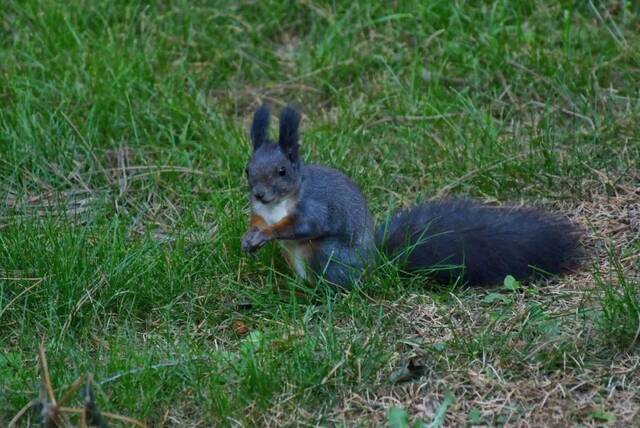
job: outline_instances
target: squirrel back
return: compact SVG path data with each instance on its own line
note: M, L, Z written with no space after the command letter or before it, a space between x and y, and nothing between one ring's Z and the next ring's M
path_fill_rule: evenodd
M396 212L376 230L376 244L388 256L396 259L404 270L429 272L438 282L450 282L459 278L468 285L490 285L500 283L509 274L518 279L526 279L535 274L560 274L576 267L579 259L579 229L566 219L534 208L494 207L468 199L427 201L405 211Z

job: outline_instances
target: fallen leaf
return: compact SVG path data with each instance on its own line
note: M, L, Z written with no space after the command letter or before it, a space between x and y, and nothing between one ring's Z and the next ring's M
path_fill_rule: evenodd
M513 276L509 275L507 275L504 280L503 287L504 289L514 291L520 288L521 288L520 284Z
M232 325L234 331L237 335L242 336L246 335L249 331L248 327L243 321L239 320L235 320Z

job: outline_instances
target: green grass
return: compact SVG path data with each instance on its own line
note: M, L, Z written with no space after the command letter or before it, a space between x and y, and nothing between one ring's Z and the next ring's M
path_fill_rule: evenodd
M566 424L595 424L612 416L626 423L640 409L638 368L638 253L637 193L640 164L640 10L635 2L493 1L301 2L7 1L0 12L0 426L37 394L36 348L44 340L55 390L60 391L81 374L91 370L99 384L98 402L103 410L135 416L153 425L383 424L391 407L407 407L410 420L495 424L538 421L560 414ZM522 290L459 290L404 278L387 266L368 277L363 287L343 297L295 280L273 246L254 259L242 255L239 244L248 216L243 169L249 153L246 131L251 112L262 100L277 107L293 101L303 107L303 152L306 159L342 169L360 185L378 219L391 207L436 195L465 195L490 200L547 204L572 213L616 252L604 255L599 244L587 244L596 261L577 276ZM427 368L415 384L389 384L389 375L414 358ZM609 223L628 225L623 233L608 234ZM237 334L235 321L245 323L251 335ZM442 414L437 411L450 392L454 398ZM597 215L583 204L620 215ZM593 399L584 404L587 385ZM410 388L427 383L421 393Z
M613 347L622 349L635 347L640 339L640 284L637 279L627 277L618 257L611 253L609 259L613 269L606 278L597 270L595 276L596 282L602 291L602 307L601 328ZM635 255L639 254L635 247Z

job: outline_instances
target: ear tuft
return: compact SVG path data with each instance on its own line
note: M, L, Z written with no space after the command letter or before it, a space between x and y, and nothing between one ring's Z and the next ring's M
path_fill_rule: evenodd
M258 108L254 114L250 133L254 151L258 149L261 145L267 141L267 136L269 125L270 115L270 111L266 105L263 105Z
M279 145L283 152L288 155L291 161L294 162L298 160L299 136L298 131L300 120L300 115L292 106L287 106L282 110L280 115L279 136Z

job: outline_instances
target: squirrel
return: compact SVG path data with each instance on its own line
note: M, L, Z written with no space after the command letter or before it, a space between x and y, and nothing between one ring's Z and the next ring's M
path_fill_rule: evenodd
M561 274L578 267L580 229L567 219L532 208L495 207L471 199L440 199L421 203L407 210L393 213L376 229L365 198L355 183L340 171L322 166L304 164L299 153L299 133L300 113L289 105L281 111L279 122L279 136L277 144L268 137L270 110L264 105L255 110L250 132L253 151L245 170L249 188L251 209L250 227L242 238L241 247L244 252L253 253L271 240L283 242L285 258L303 280L322 279L342 289L350 289L366 270L374 266L381 252L406 272L427 272L439 283L448 283L458 280L467 286L499 284L509 274L519 280L527 279L538 273Z

